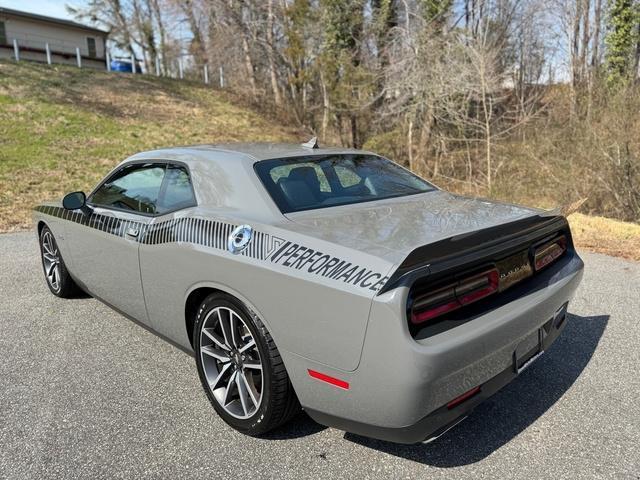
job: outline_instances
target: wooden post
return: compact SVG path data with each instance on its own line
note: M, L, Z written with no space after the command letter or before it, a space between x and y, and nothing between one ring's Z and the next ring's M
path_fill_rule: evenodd
M179 78L182 79L183 79L183 69L182 60L180 57L178 60L179 74Z
M78 68L81 68L81 56L79 47L76 47L76 52L77 64Z
M13 40L14 54L15 60L18 61L20 60L19 51L19 49L17 39L14 38Z
M160 64L159 57L156 56L155 63L156 76L160 76Z
M220 88L224 88L224 75L223 68L221 65L219 68L219 80Z
M209 84L208 67L208 66L206 63L204 66L204 80L205 84Z
M135 57L132 53L131 57L132 73L132 74L136 74L136 66Z
M46 52L47 64L50 65L52 64L51 52L50 47L48 42L46 42L45 47Z
M110 65L111 61L109 52L105 50L105 54L106 68L109 73L111 71L111 67Z

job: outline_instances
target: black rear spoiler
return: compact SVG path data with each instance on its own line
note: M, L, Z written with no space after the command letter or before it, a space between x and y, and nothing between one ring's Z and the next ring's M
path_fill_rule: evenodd
M416 279L465 266L493 259L521 249L523 244L530 243L564 229L570 240L570 234L567 221L564 216L551 214L540 214L500 225L447 238L415 249L407 257L398 267L378 293L379 295L401 286L411 286Z

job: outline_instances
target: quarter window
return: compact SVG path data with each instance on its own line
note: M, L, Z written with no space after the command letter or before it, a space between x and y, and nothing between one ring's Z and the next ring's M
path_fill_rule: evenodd
M160 214L185 208L191 207L196 205L194 194L190 178L186 168L170 164L167 168L161 193L156 213Z
M97 190L90 199L90 203L94 205L114 208L147 214L153 214L157 213L158 198L165 174L165 165L157 164L145 164L125 167L114 175Z
M96 42L95 38L91 37L87 37L88 56L91 57L95 58L97 56L96 49Z

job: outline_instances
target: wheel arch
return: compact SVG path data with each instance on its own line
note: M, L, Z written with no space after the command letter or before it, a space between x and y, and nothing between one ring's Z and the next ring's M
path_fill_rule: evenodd
M39 220L37 224L37 229L38 237L40 237L42 231L45 226L48 226L46 222L43 220Z
M258 308L246 297L234 289L230 287L213 282L201 282L192 286L187 292L185 297L184 316L186 332L190 346L194 349L193 340L193 331L198 308L202 302L208 295L219 292L228 294L241 302L254 313L257 315L268 330L277 346L277 340L273 334L273 330Z

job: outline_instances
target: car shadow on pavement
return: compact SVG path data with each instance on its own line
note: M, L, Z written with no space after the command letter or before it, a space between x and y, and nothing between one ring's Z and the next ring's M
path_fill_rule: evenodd
M403 445L381 441L346 433L344 438L355 443L403 458L438 467L453 467L466 465L480 461L521 433L558 401L577 379L589 362L605 330L609 319L609 315L583 317L570 314L566 329L547 352L518 378L482 404L463 422L431 444Z
M304 412L302 412L293 419L284 425L261 436L262 439L271 440L285 440L310 436L328 428L315 422Z
M88 299L93 298L90 294L82 290L77 290L79 291L75 292L73 296L71 297L66 298L65 300L69 301L69 300L73 301L74 300L84 300Z

